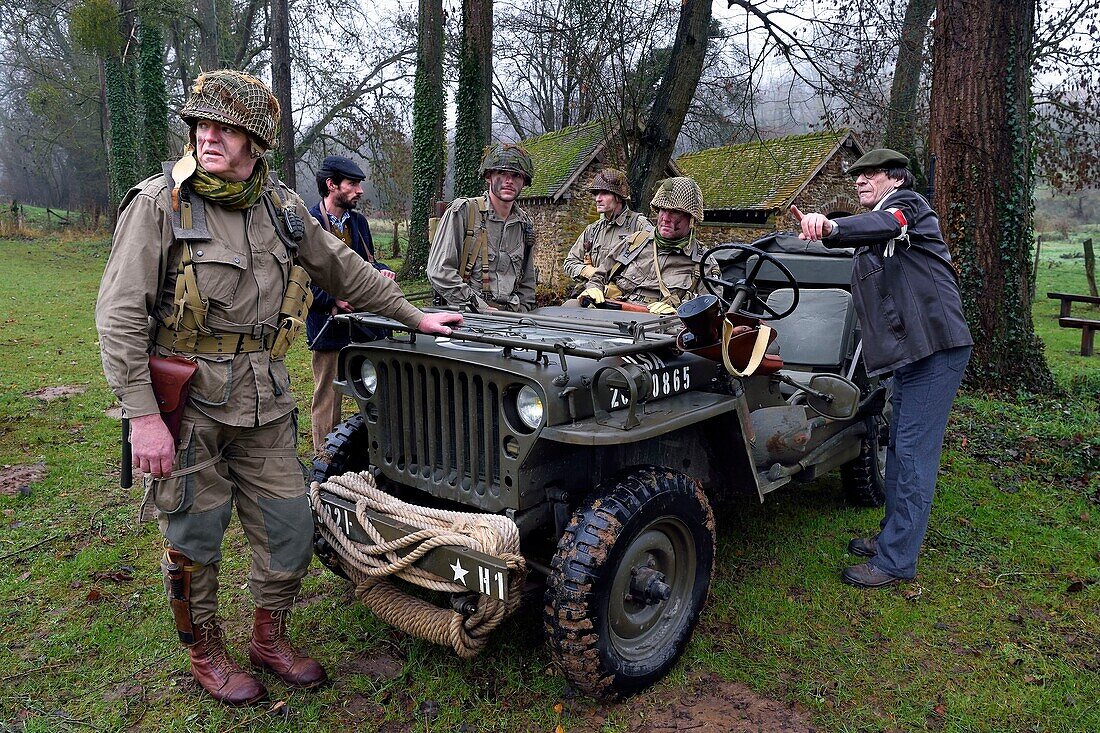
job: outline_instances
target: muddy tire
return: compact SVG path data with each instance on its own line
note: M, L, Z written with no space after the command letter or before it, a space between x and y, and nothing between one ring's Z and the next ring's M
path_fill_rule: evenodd
M881 414L874 418L875 429L862 441L859 456L841 467L841 480L848 502L856 506L871 507L882 507L885 503L885 474L887 443L892 412L889 397L892 391L888 385L886 405Z
M553 558L545 596L544 627L553 660L574 687L589 695L604 698L623 697L648 687L667 673L685 649L708 594L714 562L715 528L713 514L700 485L688 476L661 468L643 467L597 489L575 512L562 535Z
M327 436L323 453L314 459L312 465L312 481L323 482L333 476L341 475L350 471L361 471L369 468L368 431L362 414L357 414L338 426Z

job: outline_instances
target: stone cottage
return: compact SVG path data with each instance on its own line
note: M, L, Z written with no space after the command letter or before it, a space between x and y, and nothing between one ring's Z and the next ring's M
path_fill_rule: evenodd
M535 169L532 184L523 190L519 202L532 216L535 222L537 241L535 260L539 273L539 286L561 293L569 284L561 268L565 254L586 226L597 219L593 196L586 191L592 177L606 166L625 169L626 163L617 129L606 121L596 120L526 139L519 143L531 154ZM667 175L679 175L674 164L670 164Z
M750 242L774 231L793 231L798 227L788 212L792 203L804 212L820 212L830 216L857 213L859 206L852 181L845 171L865 150L848 129L824 131L714 148L680 156L676 162L682 173L695 179L701 188L704 202L704 221L698 230L700 239L708 245L730 242Z

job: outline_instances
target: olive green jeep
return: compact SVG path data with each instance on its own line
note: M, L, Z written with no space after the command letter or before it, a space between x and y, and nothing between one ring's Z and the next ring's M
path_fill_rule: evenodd
M683 652L706 600L715 559L714 502L761 501L772 491L839 469L846 492L859 504L882 504L884 449L889 417L888 384L863 375L858 326L849 291L851 252L830 253L782 235L748 245L725 245L709 250L702 266L717 258L723 276L703 279L709 292L681 306L676 317L612 310L547 307L524 314L498 312L466 315L466 324L447 339L395 331L386 340L355 342L355 329L402 328L393 321L362 314L348 316L354 342L341 353L337 388L354 399L360 413L334 431L313 472L318 483L351 471L370 471L379 489L412 505L500 515L515 521L528 574L526 588L542 594L544 627L553 660L574 688L603 698L629 695L661 679ZM465 588L450 599L455 611L474 614L473 594L515 601L508 575L514 564L464 547L443 545L418 557L417 568ZM374 538L396 539L415 531L394 518L356 506L321 486L313 508L350 539L370 543L362 519L373 525ZM346 577L348 553L318 533L316 553L327 566Z

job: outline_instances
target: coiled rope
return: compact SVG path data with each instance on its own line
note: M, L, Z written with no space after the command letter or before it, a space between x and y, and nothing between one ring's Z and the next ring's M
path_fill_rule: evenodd
M527 564L520 553L519 530L512 520L501 515L447 511L414 505L401 501L378 489L373 474L365 471L330 478L323 484L311 483L310 494L320 533L337 551L345 570L354 583L356 596L381 619L407 633L453 649L461 658L473 657L484 647L491 632L518 606ZM416 568L414 563L433 549L442 546L464 547L504 560L509 571L509 590L507 603L479 593L476 610L469 615L435 605L402 591L386 578L393 575L427 589L448 592L470 592L467 587ZM339 528L333 516L321 507L320 489L354 503L356 518L374 544L362 544L350 539ZM376 530L368 514L368 509L395 518L419 530L396 540L387 541ZM397 551L412 547L411 551L401 557Z

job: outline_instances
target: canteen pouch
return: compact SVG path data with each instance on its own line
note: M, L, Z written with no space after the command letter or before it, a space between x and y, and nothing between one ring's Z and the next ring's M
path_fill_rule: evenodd
M288 316L281 319L270 350L270 358L275 361L283 359L288 352L290 347L305 328L305 324L302 319Z

